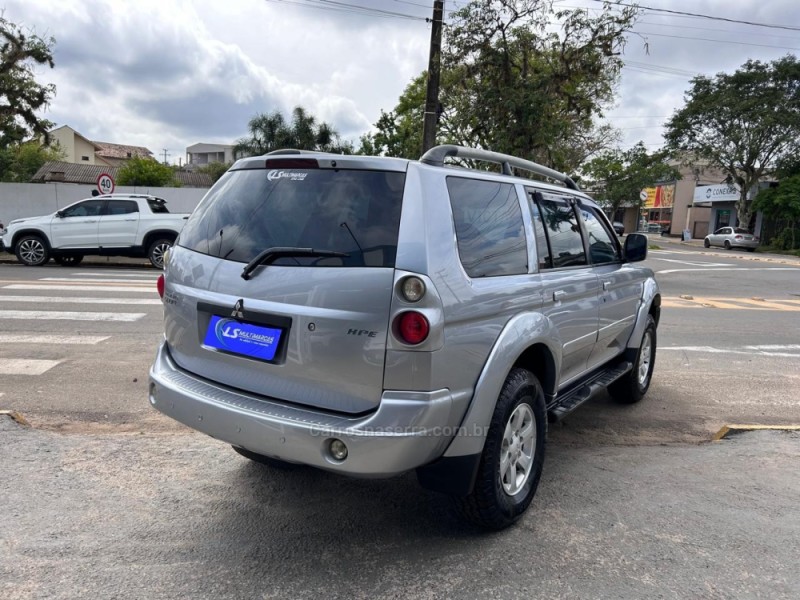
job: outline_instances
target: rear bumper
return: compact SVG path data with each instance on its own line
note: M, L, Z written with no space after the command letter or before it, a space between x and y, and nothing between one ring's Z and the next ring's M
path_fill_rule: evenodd
M389 477L429 463L441 456L451 440L462 415L455 411L449 389L429 392L384 391L378 410L367 416L351 418L294 406L218 385L182 370L173 362L163 341L150 372L150 403L159 411L188 426L223 441L259 454L358 477ZM342 440L348 448L348 457L338 463L329 455L328 448L332 438Z

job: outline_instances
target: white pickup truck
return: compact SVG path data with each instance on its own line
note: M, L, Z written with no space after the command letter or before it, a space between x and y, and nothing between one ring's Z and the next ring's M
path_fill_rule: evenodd
M162 268L164 252L170 248L188 218L188 214L173 214L168 211L164 199L149 195L125 194L107 194L81 200L49 215L12 220L5 231L0 232L0 248L14 254L21 263L30 266L38 266L47 263L51 257L58 263L65 266L75 266L87 255L147 257L156 268Z

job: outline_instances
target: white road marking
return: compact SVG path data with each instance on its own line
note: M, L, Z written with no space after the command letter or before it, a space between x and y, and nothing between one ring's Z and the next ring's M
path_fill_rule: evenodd
M158 299L130 298L107 298L85 297L73 297L63 296L59 297L41 296L20 296L0 295L0 302L24 302L37 304L42 303L71 304L105 304L122 305L126 304L131 305L161 305L162 301Z
M800 268L782 267L775 267L761 266L759 267L733 267L725 268L713 267L704 269L700 268L676 269L656 271L656 274L667 274L679 272L717 271L796 271L800 271Z
M735 349L717 348L709 346L687 346L673 347L659 347L657 351L671 351L694 352L717 354L735 354L753 356L753 355L762 356L800 358L800 354L796 353L778 352L769 352L757 349L751 346L746 346L741 349Z
M79 277L89 276L92 277L133 277L158 279L159 272L121 272L74 272L70 274Z
M95 345L110 338L112 336L79 336L57 335L35 334L0 334L0 344L24 343L58 345Z
M7 375L40 375L64 361L58 360L26 359L4 359L0 364L0 374Z
M689 266L706 267L732 267L736 265L729 263L708 263L704 262L688 261L655 257L652 259L668 262L687 265Z
M140 287L130 286L81 285L44 284L14 284L3 286L3 289L20 290L48 290L71 291L91 291L95 292L99 291L120 292L142 292L156 294L155 286Z
M40 281L71 282L86 283L124 283L140 285L153 285L157 279L153 279L152 282L139 279L107 279L75 278L71 277L67 278L61 277L45 277L37 280Z
M0 310L0 320L5 319L28 320L69 320L110 322L114 321L123 322L133 322L140 319L145 316L145 313L127 313L93 312L51 311Z
M748 349L759 350L771 351L778 350L800 350L800 344L791 344L787 345L766 345L748 346L744 347Z

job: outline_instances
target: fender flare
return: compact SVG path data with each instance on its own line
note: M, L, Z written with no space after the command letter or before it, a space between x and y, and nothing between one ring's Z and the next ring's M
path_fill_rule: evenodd
M539 312L528 312L516 316L507 323L491 351L477 382L469 408L455 436L443 456L446 458L480 454L483 449L487 430L494 412L497 400L509 372L526 350L538 344L544 345L552 356L554 364L556 388L562 360L562 344L558 331L546 316ZM554 393L554 390L545 390L545 394Z
M653 307L655 308L654 317L657 327L660 317L661 298L657 282L651 277L645 280L640 304L637 313L636 323L632 331L626 346L628 350L636 350L638 353L639 344L644 332L647 322L647 317Z

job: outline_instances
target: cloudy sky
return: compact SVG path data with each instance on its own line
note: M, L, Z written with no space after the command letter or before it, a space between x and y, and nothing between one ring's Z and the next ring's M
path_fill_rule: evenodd
M381 109L391 110L408 82L426 68L430 29L424 17L429 17L433 0L53 0L0 0L5 18L56 39L54 70L41 71L39 79L57 84L57 96L44 116L60 125L69 125L92 140L145 146L161 157L165 148L172 164L185 155L186 146L199 142L232 143L247 132L247 121L256 113L277 110L287 112L298 103L354 141L377 120ZM800 54L800 3L795 0L644 0L641 5L785 27L761 27L646 10L625 50L626 64L615 105L608 112L608 121L621 130L624 148L642 140L653 150L661 144L661 124L681 102L691 76L734 70L748 59L772 60L788 53ZM601 6L596 0L558 0L558 6ZM446 12L464 4L467 0L445 0ZM362 12L347 5L370 8Z

